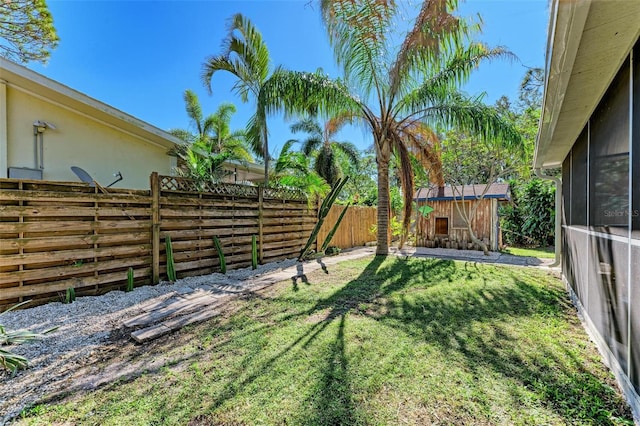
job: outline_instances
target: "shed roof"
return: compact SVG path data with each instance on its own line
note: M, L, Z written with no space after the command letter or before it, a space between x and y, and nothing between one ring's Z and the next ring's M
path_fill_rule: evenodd
M171 148L180 143L181 140L167 132L115 108L27 68L4 58L0 57L0 79L8 86L50 101L62 107L78 112L110 126L132 134L142 138L150 143L167 148Z
M442 187L433 186L428 188L422 188L417 191L414 197L415 201L435 201L458 200L462 198L457 194L462 194L465 200L472 200L477 199L486 191L483 198L488 199L510 200L510 193L509 184L505 183L493 183L487 188L487 184L481 184L456 186L455 194L453 187L449 185Z

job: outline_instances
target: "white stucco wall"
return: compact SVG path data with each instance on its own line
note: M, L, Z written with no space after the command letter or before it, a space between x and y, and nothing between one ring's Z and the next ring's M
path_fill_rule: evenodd
M40 120L55 124L56 130L48 129L43 132L44 156L43 180L80 181L70 169L71 166L79 166L85 170L100 184L107 185L115 180L113 174L120 171L125 178L113 186L122 188L149 189L149 177L152 172L169 175L175 165L175 158L166 155L167 148L97 119L86 113L77 111L49 99L7 84L6 93L7 140L6 147L6 167L20 167L37 168L34 153L34 121Z

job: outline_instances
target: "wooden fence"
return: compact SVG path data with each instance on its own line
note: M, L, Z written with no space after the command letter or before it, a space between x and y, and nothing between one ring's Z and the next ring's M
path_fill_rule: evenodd
M126 287L128 268L133 268L136 286L156 283L166 276L165 236L171 236L178 277L206 274L219 271L219 259L213 243L214 235L220 238L228 268L237 268L251 265L251 236L257 235L260 264L297 256L307 240L317 220L317 206L309 206L305 197L298 193L248 186L227 184L201 188L190 180L152 174L150 190L129 190L94 187L79 183L0 179L0 311L22 300L31 299L34 305L61 299L67 288L74 288L77 295L92 295ZM351 206L331 244L344 248L362 245L376 238L367 231L375 220L375 210ZM343 207L335 206L325 223L318 240L321 245Z
M0 179L0 309L29 298L37 304L60 299L67 288L74 288L78 295L101 294L110 290L125 287L128 267L134 268L135 286L159 282L166 272L165 236L171 235L178 276L201 275L219 270L218 256L213 245L213 235L220 238L229 269L251 265L251 235L257 235L261 263L297 256L310 234L316 220L316 210L309 207L305 198L299 194L255 187L227 184L205 189L209 192L198 192L191 181L153 174L151 180L151 191L108 189L73 183Z
M376 241L376 234L371 232L371 227L377 223L377 207L355 206L350 206L347 211L337 231L330 242L330 246L335 246L343 249L360 246ZM339 217L345 206L337 205L333 205L318 235L317 244L321 246Z

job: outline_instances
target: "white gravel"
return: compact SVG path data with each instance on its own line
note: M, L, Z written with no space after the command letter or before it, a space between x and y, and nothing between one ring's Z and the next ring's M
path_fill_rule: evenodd
M34 403L49 393L63 391L64 378L83 364L97 349L106 344L111 331L120 328L123 321L141 313L141 306L150 299L168 298L176 288L187 287L195 289L203 285L218 284L239 284L243 280L267 273L278 271L296 264L294 258L259 266L255 271L248 268L228 271L226 275L217 273L208 275L181 279L174 283L163 282L155 286L140 287L131 292L113 291L101 296L78 297L75 302L68 304L58 302L0 314L0 323L8 330L26 329L39 332L55 327L59 328L41 340L4 348L29 359L29 367L13 375L0 369L0 425L6 424L26 407Z

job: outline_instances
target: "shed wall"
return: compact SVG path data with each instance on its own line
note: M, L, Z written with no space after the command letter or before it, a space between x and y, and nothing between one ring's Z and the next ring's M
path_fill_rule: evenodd
M417 213L417 245L425 247L448 247L467 249L471 241L467 228L455 228L453 219L456 214L454 201L446 200L438 201L418 201L418 208L425 205L430 205L434 209L426 218ZM471 223L472 228L476 236L490 245L493 249L497 249L496 239L497 203L495 199L465 201L470 208L478 206ZM448 235L440 235L436 234L435 220L442 217L448 219Z

